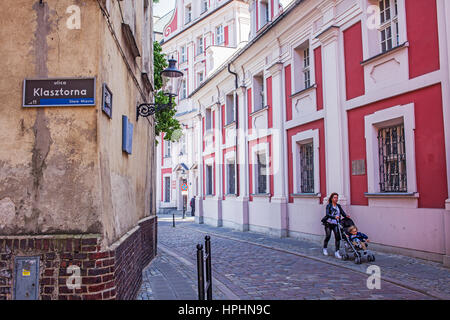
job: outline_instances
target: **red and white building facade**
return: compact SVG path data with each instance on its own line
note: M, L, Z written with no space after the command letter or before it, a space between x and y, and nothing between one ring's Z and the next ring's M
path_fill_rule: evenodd
M198 149L197 157L199 185L196 200L198 222L233 228L322 241L324 233L320 220L324 215L327 198L333 192L339 193L340 202L361 230L370 236L374 249L400 253L450 264L450 90L449 86L450 2L443 0L296 0L283 7L275 0L247 0L251 23L249 42L207 77L188 97L200 114L197 139Z
M175 58L178 62L178 68L184 72L183 84L178 97L176 98L177 108L176 118L180 121L184 134L178 142L171 142L164 140L164 133L159 137L157 151L157 186L158 211L162 212L166 209L183 209L183 201L187 201L187 208L190 212L189 200L200 193L198 154L202 151L199 147L201 139L201 119L198 107L188 96L196 89L234 53L247 44L250 30L250 18L248 6L244 1L234 0L177 0L175 9L171 19L164 29L164 38L162 42L163 52L169 57ZM188 186L188 195L183 197L181 187L185 182Z

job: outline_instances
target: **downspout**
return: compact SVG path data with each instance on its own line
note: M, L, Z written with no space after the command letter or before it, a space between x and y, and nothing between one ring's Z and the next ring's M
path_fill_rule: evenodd
M239 197L240 177L239 171L238 167L237 162L239 156L238 139L239 120L238 117L238 97L237 93L238 85L238 75L236 72L232 72L230 68L231 64L230 62L228 65L228 72L233 75L235 76L235 96L234 94L235 102L235 121L236 123L235 128L236 132L235 137L235 144L236 148L235 155L235 164L236 184L235 189L237 197L238 195Z

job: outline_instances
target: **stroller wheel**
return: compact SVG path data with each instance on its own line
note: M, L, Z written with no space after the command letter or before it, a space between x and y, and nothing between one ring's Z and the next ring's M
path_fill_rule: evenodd
M374 262L375 260L375 256L372 254L371 253L368 257L368 261L370 262Z
M349 258L350 258L348 254L347 255L346 253L342 255L342 260L347 261L345 260L349 260Z
M354 261L356 265L357 264L361 264L361 258L358 256L356 256Z

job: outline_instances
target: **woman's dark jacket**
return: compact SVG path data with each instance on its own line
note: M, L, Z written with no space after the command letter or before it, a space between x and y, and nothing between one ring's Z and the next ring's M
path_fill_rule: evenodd
M326 213L325 217L322 218L321 222L324 224L326 224L328 219L335 219L335 213L336 209L334 209L332 204L330 203L328 203L326 207ZM339 209L340 215L344 217L345 218L348 216L342 208L340 204L336 204Z

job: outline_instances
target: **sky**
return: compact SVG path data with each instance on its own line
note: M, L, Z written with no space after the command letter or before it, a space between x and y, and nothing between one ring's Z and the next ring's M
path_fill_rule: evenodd
M158 16L161 17L168 12L173 9L174 9L175 5L175 0L159 0L159 3L155 4L157 3L154 4L153 13L154 16Z

